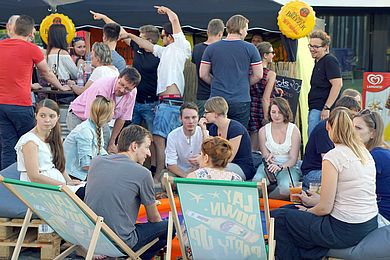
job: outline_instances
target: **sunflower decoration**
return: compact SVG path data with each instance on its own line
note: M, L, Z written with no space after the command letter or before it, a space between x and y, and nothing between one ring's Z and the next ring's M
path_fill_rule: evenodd
M368 107L371 111L375 111L378 112L383 110L383 107L381 107L381 102L377 100L375 100L371 102L368 106Z

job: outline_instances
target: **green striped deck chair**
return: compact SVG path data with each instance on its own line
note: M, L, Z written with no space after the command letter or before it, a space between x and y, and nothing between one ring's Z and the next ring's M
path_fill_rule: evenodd
M32 212L47 223L56 233L66 241L73 245L54 259L63 259L79 248L87 250L86 260L93 259L93 255L103 255L113 257L129 257L126 259L139 259L141 254L158 241L158 238L152 241L136 252L129 247L104 223L103 217L97 215L80 199L65 185L61 186L55 186L22 181L4 178L0 174L0 182L24 203L28 208L13 254L12 260L17 260L32 216Z
M164 175L164 184L167 191L173 217L173 221L177 232L183 259L187 259L185 252L186 248L183 239L183 235L173 197L172 184L176 186L179 197L181 210L185 225L185 231L191 251L193 259L197 260L210 259L274 259L275 244L273 219L270 218L267 192L265 179L258 183L254 182L245 182L210 180L182 178L174 178ZM264 208L268 238L268 246L263 233L260 212L258 189L262 190L264 201Z

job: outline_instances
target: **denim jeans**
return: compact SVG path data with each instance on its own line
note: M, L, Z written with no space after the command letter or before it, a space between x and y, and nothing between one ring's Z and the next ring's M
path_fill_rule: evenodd
M312 108L309 112L308 117L308 138L315 127L321 120L321 110L313 109Z
M158 103L159 102L145 103L140 103L136 102L134 107L132 121L133 124L141 125L142 121L144 121L146 126L149 131L153 131L153 122L155 115L155 109Z
M232 103L227 104L229 105L228 115L227 115L229 119L231 119L235 120L239 122L246 128L248 127L249 120L250 116L250 102L241 102L239 103Z
M23 106L0 104L0 129L1 151L1 170L16 162L16 153L14 148L16 144L20 137L32 129L35 125L34 111L32 106Z
M162 137L166 139L169 133L181 125L181 123L179 119L180 113L180 106L173 105L162 103L160 103L156 108L156 112L155 117L153 123L154 124L153 129L153 135L157 135Z
M164 221L154 223L150 222L138 224L135 225L136 229L135 229L138 237L138 241L136 245L132 248L135 252L156 238L160 238L157 242L141 255L141 259L151 259L155 255L167 244L168 224L168 220L162 220ZM173 228L173 234L175 234L175 230Z
M311 183L321 183L322 171L323 170L313 170L307 173L308 174L303 175L303 186L304 190L309 189L310 182Z

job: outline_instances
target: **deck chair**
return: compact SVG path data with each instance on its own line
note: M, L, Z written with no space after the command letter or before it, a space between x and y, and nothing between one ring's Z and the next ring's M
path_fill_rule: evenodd
M182 178L174 178L164 175L164 184L166 188L171 208L173 219L177 234L183 259L187 259L183 237L182 229L180 225L172 190L172 183L176 185L180 201L181 210L193 259L266 259L270 260L274 258L275 247L273 219L270 218L268 199L265 179L258 183L254 182L242 182L209 180ZM267 254L265 239L263 235L259 204L258 187L262 190L264 201L264 208L268 238L268 252Z
M158 241L157 238L135 252L122 241L104 222L102 217L97 215L80 199L65 185L61 186L55 186L22 181L5 178L0 175L0 182L24 203L28 208L13 254L12 260L17 260L31 219L32 211L43 220L61 237L66 241L73 245L54 259L56 260L63 259L76 250L80 248L88 249L86 259L91 260L94 254L115 257L129 257L126 259L140 259L140 255Z

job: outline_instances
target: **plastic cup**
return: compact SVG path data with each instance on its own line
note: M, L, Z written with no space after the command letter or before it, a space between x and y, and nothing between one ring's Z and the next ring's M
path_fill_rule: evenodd
M314 183L309 183L309 189L311 192L320 194L321 184L322 183L312 182Z
M296 196L291 196L294 194L301 194L302 192L302 182L294 182L294 187L290 182L290 201L297 204L301 203L301 199L300 198Z

